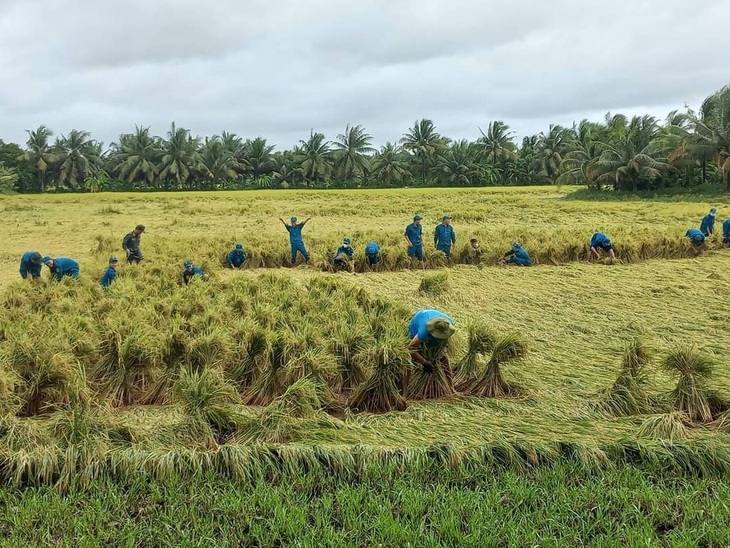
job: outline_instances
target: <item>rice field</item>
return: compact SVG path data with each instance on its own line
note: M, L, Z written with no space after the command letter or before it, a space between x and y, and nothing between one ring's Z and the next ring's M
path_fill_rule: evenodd
M646 478L619 473L626 464L684 482L692 493L703 477L722 479L730 470L729 382L730 255L716 238L697 256L683 240L683 233L715 205L722 221L730 206L702 201L581 201L562 189L493 189L74 195L0 197L7 235L0 244L0 477L9 501L31 487L43 494L36 507L51 504L49 486L63 493L99 489L100 482L173 481L178 477L228 479L246 488L298 481L301 477L330 478L332 493L315 497L319 516L335 496L353 497L345 483L375 482L373 500L391 504L384 477L413 474L412 489L445 502L455 497L471 508L467 485L487 473L542 490L564 475L564 467L578 467L588 484L614 481L607 506L646 486ZM475 375L460 385L458 395L424 400L417 371L402 406L369 412L382 397L408 362L405 327L414 310L433 307L447 312L457 320L451 360L457 365L473 347ZM460 250L450 266L431 250L425 271L408 263L401 234L415 212L424 216L426 245L441 214L452 214ZM80 260L82 279L32 285L17 278L19 255L30 249ZM380 241L386 261L381 271L332 274L326 267L342 237L352 237L358 261L368 240ZM136 266L120 265L118 281L106 292L97 285L109 254L121 254L121 238L139 222L148 226L141 242L146 261ZM277 217L313 217L303 234L313 258L311 265L288 269L288 236ZM445 522L430 531L415 525L413 536L371 536L385 543L492 542L493 537L439 537ZM597 230L610 234L620 256L614 264L586 261L588 239ZM529 268L500 268L494 263L513 241L521 241L539 265ZM517 505L499 518L537 543L555 536L529 528ZM239 240L252 257L244 271L225 270L221 258ZM204 267L212 279L182 287L178 277L187 258ZM518 338L526 347L490 372L499 348ZM463 388L490 376L495 386L515 387L504 395ZM466 491L450 485L430 496L427 478L457 478ZM470 237L483 244L478 264L461 264ZM624 414L605 402L626 404L625 386L643 402ZM571 545L602 536L575 523ZM648 539L658 531L643 525L632 528L628 539ZM626 350L641 343L641 366L627 365ZM362 533L331 537L333 544L363 543ZM624 520L620 513L606 518L609 532ZM676 539L698 541L694 525ZM722 544L716 529L707 544ZM287 541L271 532L261 539ZM566 500L588 495L566 491Z

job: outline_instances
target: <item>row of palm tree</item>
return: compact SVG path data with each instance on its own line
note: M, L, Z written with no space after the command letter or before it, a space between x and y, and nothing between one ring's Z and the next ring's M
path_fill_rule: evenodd
M74 130L51 141L53 134L45 125L29 132L22 160L32 166L37 175L37 188L42 191L50 187L77 190L118 185L134 188L234 188L244 186L355 186L438 185L463 186L502 184L584 184L598 188L610 186L618 190L638 190L669 186L688 186L717 181L730 188L730 85L706 98L699 111L671 112L663 122L651 116L606 115L604 122L581 121L570 128L552 124L546 132L524 138L519 145L508 125L501 121L492 121L475 141L449 139L439 133L432 120L417 120L397 143L388 142L378 149L373 148L373 137L360 125L350 125L331 142L323 134L314 131L291 150L278 151L262 137L247 140L228 132L202 139L173 123L165 138L151 135L149 127L136 127L135 132L123 134L106 149L86 131Z

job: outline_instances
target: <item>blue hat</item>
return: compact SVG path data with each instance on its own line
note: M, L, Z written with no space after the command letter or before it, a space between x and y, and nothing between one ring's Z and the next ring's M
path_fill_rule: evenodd
M715 216L717 212L716 208L711 208L710 211L710 215Z
M416 214L413 219L414 221L418 220L422 220L422 217L420 215Z
M113 257L110 257L108 262L110 263L114 262L118 262L118 260L116 256L111 256Z
M52 257L50 256L45 256L44 258L43 256L42 262L47 265L52 259Z
M603 241L602 246L604 249L608 249L612 247L611 239L607 238Z
M37 265L41 263L42 262L42 258L40 253L38 252L33 252L30 257L30 262Z
M343 240L343 244L348 244L348 246L351 242L350 238L344 238Z
M444 215L442 218L442 222L444 220L448 220L452 219L452 217L448 215Z
M192 261L189 261L189 260L185 262L184 265L186 268L189 267L193 266L193 265Z
M297 217L293 216L290 219L291 222L295 222L297 221Z
M241 249L243 249L243 245L240 243L236 243L235 245L235 249L243 250Z
M512 248L515 249L521 249L522 247L521 243L517 242L516 242L512 244Z

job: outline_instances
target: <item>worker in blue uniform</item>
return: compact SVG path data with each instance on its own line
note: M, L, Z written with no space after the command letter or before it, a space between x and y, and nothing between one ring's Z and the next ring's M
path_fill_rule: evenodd
M100 284L102 288L106 289L114 282L117 277L117 271L118 261L117 257L113 256L109 258L108 267L100 280Z
M436 226L434 232L434 245L437 251L440 251L444 253L447 259L450 258L451 248L456 242L455 232L451 222L452 217L445 214L442 218L442 223Z
M344 238L342 243L337 250L333 262L335 270L352 270L352 265L354 254L354 250L351 244L351 240L348 238Z
M302 230L311 217L300 223L296 222L298 221L297 217L293 216L290 219L290 224L287 224L282 218L278 218L284 225L289 234L291 249L291 263L293 266L296 262L297 254L301 254L305 261L308 262L310 257L304 244L302 236Z
M531 261L529 255L520 243L514 243L509 251L507 251L499 261L499 264L503 266L509 264L520 266L531 266Z
M19 271L22 278L26 280L29 276L33 279L37 279L41 277L42 265L42 255L36 251L28 251L23 254L21 258Z
M421 222L422 218L420 215L416 214L413 219L413 222L407 226L404 233L404 237L408 246L407 251L408 257L414 257L420 261L425 269L425 258L423 253L422 228Z
M229 268L234 269L238 269L242 268L244 264L248 257L243 248L243 245L240 243L236 243L234 249L229 252L226 259L226 263Z
M611 259L615 258L615 252L611 240L605 233L597 232L592 237L590 243L590 259L594 256L598 259L600 258L600 254L598 250L601 249L610 255Z
M54 259L50 256L45 256L43 259L43 263L49 268L51 275L60 281L65 276L71 277L75 279L79 278L79 265L77 261L69 258L59 257Z

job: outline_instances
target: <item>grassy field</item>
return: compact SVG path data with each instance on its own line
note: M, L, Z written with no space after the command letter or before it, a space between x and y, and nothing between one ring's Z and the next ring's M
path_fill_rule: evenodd
M7 235L0 245L0 286L4 291L0 330L0 391L3 413L0 436L4 507L17 507L40 527L24 532L7 516L0 527L33 543L80 537L137 544L141 534L160 539L171 527L178 544L198 534L256 543L288 543L305 522L313 525L308 542L323 537L330 544L492 544L609 541L724 544L728 537L725 476L730 472L730 442L720 409L710 422L688 424L687 439L672 440L640 430L646 419L666 417L677 375L660 367L663 358L678 347L693 346L716 364L702 389L729 399L730 256L716 242L695 258L681 236L714 204L722 221L727 205L695 202L587 201L567 199L564 190L530 189L358 191L0 197ZM403 344L408 313L431 306L452 314L458 326L456 360L466 351L466 326L479 319L499 334L518 333L529 345L527 358L505 365L504 376L523 390L518 398L485 398L463 395L445 400L410 401L406 411L381 414L357 413L343 402L357 387L340 378L333 354L307 352L338 341L337 325L385 331L364 342L368 350ZM484 246L483 264L447 267L448 289L438 296L418 290L426 271L406 268L400 234L415 211L427 218L427 240L443 212L452 214L460 245L474 235ZM650 353L646 384L656 409L638 415L618 416L599 411L597 394L617 380L626 343L639 336ZM289 243L277 216L314 217L303 233L316 261L310 268L225 270L219 264L224 251L240 240L254 254L256 267L285 264ZM283 325L294 349L264 402L261 377L272 369L243 370L245 343L252 329L272 330L271 345ZM35 287L16 281L18 256L28 249L80 259L82 280ZM342 236L350 236L359 252L371 238L385 244L389 267L383 272L329 275L320 272ZM104 294L96 284L109 254L118 253L122 236L139 222L149 226L142 243L147 261L136 267L121 266L118 283ZM306 376L333 392L322 399L331 413L294 411L282 392ZM146 497L167 502L120 519L105 533L106 517L127 506L125 490L138 476L172 485L143 488ZM586 243L596 229L610 234L620 253L617 264L584 262ZM181 528L165 525L195 508L219 509L227 516L249 497L238 532L212 514ZM493 262L515 240L520 240L542 263L533 269L499 268ZM204 265L213 280L186 288L177 285L181 262L188 258ZM79 524L54 534L42 516L66 512L81 509ZM42 379L23 363L49 364ZM190 489L174 482L177 476L196 476ZM58 498L47 486L76 492L71 498ZM308 515L296 513L303 499L312 504ZM356 518L332 512L349 514L355 506L369 508ZM189 509L184 505L191 493L199 493ZM307 480L324 486L295 488ZM362 369L367 377L376 367L369 362Z

